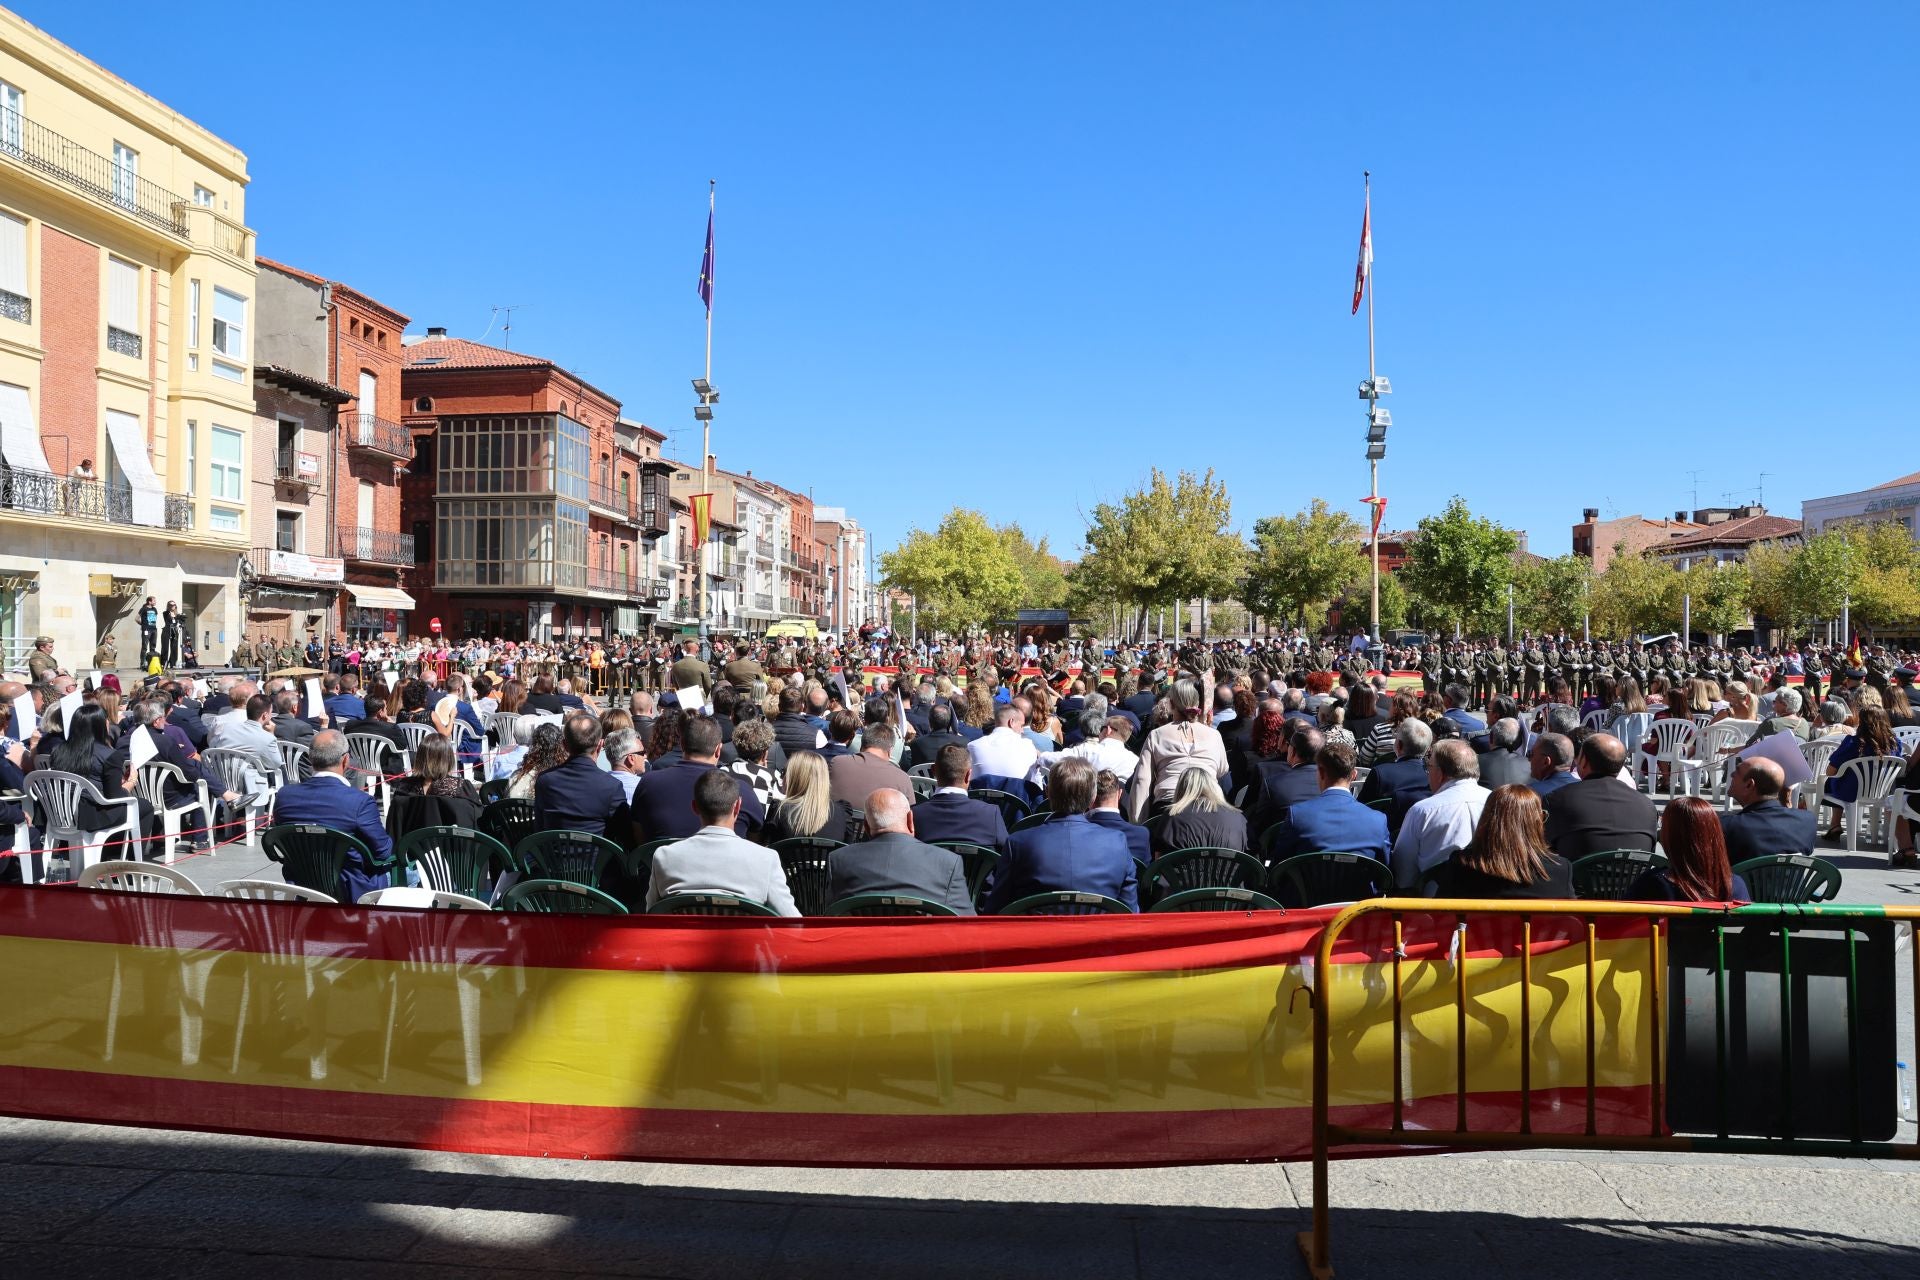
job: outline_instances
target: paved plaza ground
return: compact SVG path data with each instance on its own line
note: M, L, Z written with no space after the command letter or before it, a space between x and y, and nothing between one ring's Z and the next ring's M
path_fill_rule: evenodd
M1091 1172L951 1172L745 1168L498 1158L0 1118L0 1267L13 1276L192 1277L337 1276L361 1279L534 1273L543 1276L1072 1278L1305 1276L1293 1239L1308 1223L1309 1168L1298 1164ZM1335 1262L1341 1276L1549 1280L1559 1277L1920 1277L1920 1165L1775 1157L1524 1153L1339 1161L1332 1170ZM1845 871L1844 901L1920 902L1920 874L1887 872L1884 854L1825 850ZM210 890L225 879L276 874L259 853L237 846L179 864ZM1911 1007L1901 1008L1903 1046L1911 1043Z

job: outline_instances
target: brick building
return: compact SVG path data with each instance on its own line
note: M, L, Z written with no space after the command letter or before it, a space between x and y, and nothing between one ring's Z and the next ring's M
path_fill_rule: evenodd
M438 328L404 348L404 421L413 434L416 453L402 484L403 510L413 532L416 565L407 573L407 590L417 602L413 626L419 632L438 617L446 634L501 636L518 639L595 638L616 634L620 609L636 607L645 579L640 515L645 485L656 482L633 449L622 450L616 428L621 404L610 395L547 359L448 336Z
M413 455L410 433L403 424L403 336L409 317L346 285L278 262L260 259L258 358L344 394L336 427L325 440L320 480L326 498L317 505L308 501L306 538L312 543L337 597L329 616L329 629L360 639L405 637L412 599L401 587L402 573L414 564L413 538L403 525L400 478ZM275 522L281 522L289 492L276 493Z
M347 393L320 380L279 366L261 365L254 370L255 413L253 430L250 507L256 539L240 589L247 608L245 634L250 641L261 637L304 644L310 633L326 638L339 626L338 597L345 570L341 560L331 555L332 470L326 465L336 436L338 408L352 398Z

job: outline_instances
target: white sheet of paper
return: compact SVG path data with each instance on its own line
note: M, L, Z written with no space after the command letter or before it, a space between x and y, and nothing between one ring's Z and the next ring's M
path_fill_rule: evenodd
M60 722L63 734L68 732L73 722L73 717L84 701L83 693L77 689L62 697L59 702Z
M129 745L130 761L136 770L145 763L158 755L158 750L150 730L144 727L138 727L129 735Z
M1785 774L1786 786L1791 787L1812 779L1814 773L1800 750L1800 739L1790 731L1782 730L1751 745L1738 753L1739 758L1767 758L1779 764Z
M192 689L193 696L197 699L205 699L209 690L206 680L197 678L193 680Z
M311 716L323 713L325 709L322 683L319 678L310 677L305 680L304 685L308 708L307 714Z
M19 737L22 742L32 739L38 727L38 717L30 694L23 693L13 699L13 707L18 723Z
M689 714L699 712L705 705L705 700L702 689L697 685L677 689L676 693L679 705L683 712Z

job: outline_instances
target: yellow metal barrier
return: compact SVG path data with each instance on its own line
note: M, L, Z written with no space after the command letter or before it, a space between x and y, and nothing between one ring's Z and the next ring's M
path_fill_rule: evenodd
M1386 898L1355 903L1331 919L1319 939L1313 988L1313 1197L1311 1230L1298 1234L1299 1247L1316 1280L1331 1278L1328 1172L1334 1146L1415 1147L1435 1149L1537 1149L1758 1152L1920 1159L1920 1144L1813 1139L1729 1137L1723 1124L1719 1136L1674 1135L1666 1127L1667 1024L1666 951L1673 919L1711 920L1720 926L1722 951L1716 975L1716 1008L1724 1070L1726 999L1724 929L1775 920L1783 925L1783 946L1795 923L1831 927L1851 920L1905 920L1914 931L1910 953L1912 990L1920 996L1920 907L1752 906L1734 908L1604 901L1482 901ZM1336 947L1356 920L1391 915L1392 1061L1394 1080L1390 1127L1332 1124L1330 1062L1338 982L1333 980ZM1519 1122L1512 1131L1472 1127L1468 1111L1469 986L1467 950L1474 920L1519 917ZM1535 921L1543 917L1577 921L1576 945L1583 943L1585 1098L1584 1130L1579 1133L1540 1133L1533 1126L1535 1012L1533 1008ZM1405 1105L1407 1002L1405 917L1457 916L1452 983L1455 1108L1452 1130L1408 1126ZM1602 1032L1626 1038L1633 1050L1644 1044L1651 1064L1649 1122L1645 1136L1600 1131L1596 1047ZM1622 1002L1620 1022L1606 1026L1600 1017L1598 922L1626 922L1645 921L1646 1017L1642 1020L1639 1003ZM1920 1020L1917 1016L1912 1060L1920 1063ZM1849 975L1849 1040L1853 1039L1852 979Z

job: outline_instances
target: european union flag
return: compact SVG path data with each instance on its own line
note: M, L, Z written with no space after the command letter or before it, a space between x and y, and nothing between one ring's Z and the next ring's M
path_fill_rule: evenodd
M710 209L705 248L701 265L697 292L704 302L709 313L712 309L714 290L714 232L713 211Z

